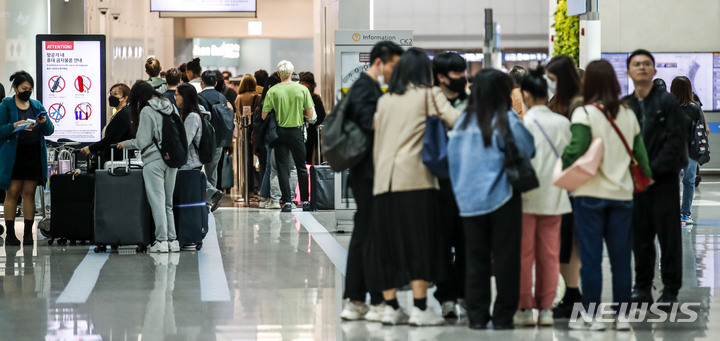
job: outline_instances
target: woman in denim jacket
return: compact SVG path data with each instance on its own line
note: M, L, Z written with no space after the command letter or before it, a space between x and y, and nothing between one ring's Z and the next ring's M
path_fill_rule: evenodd
M519 301L521 227L521 197L519 193L514 193L503 166L505 155L504 136L510 128L520 153L531 158L535 152L533 138L511 107L512 79L499 70L481 70L475 77L467 110L455 124L448 148L450 172L453 188L465 229L467 263L466 284L466 300L470 329L484 329L489 321L493 320L494 329L513 329L513 318ZM495 259L495 272L497 287L497 296L494 307L494 316L490 317L490 295L491 257Z

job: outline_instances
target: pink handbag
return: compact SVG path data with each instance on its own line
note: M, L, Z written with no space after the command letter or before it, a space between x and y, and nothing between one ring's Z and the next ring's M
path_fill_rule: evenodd
M570 166L564 170L562 168L562 160L558 158L553 174L552 179L555 186L565 189L569 191L574 191L585 183L591 178L595 176L599 167L602 162L604 153L604 145L602 139L596 138L592 140L588 150Z

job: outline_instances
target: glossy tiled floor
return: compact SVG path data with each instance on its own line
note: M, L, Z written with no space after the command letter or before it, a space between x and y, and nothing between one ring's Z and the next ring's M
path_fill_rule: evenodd
M211 223L218 228L209 233L201 250L168 255L135 254L132 249L121 249L119 253L95 254L88 245L66 246L50 246L42 239L32 247L0 247L0 340L471 340L482 339L505 340L716 340L720 339L720 291L720 179L707 177L696 194L694 213L697 225L683 230L684 262L684 285L680 295L681 301L701 303L698 322L692 323L636 324L631 332L569 332L564 322L553 328L519 329L512 331L470 331L462 322L450 321L447 326L426 328L384 327L378 324L361 322L341 322L339 318L346 252L350 236L328 232L336 230L333 212L293 213L233 207L230 201L215 213ZM604 299L610 302L609 264L605 261ZM410 299L405 292L400 294L401 305L409 306ZM430 303L434 309L440 309L433 299Z

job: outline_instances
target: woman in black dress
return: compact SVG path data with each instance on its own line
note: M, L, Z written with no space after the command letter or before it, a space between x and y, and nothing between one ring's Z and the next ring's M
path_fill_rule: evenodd
M0 189L7 191L4 203L4 211L7 234L5 241L7 245L20 245L20 241L15 234L15 218L17 207L17 203L21 195L24 203L23 208L24 226L23 245L33 245L32 229L34 221L35 207L35 190L38 185L47 182L47 151L44 137L52 134L54 130L52 122L47 119L47 112L39 101L30 99L34 85L33 77L25 71L18 71L9 78L16 95L3 99L0 105Z

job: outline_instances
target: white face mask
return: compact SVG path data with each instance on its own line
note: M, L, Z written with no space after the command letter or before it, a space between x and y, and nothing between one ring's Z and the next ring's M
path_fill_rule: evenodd
M556 91L557 82L550 80L548 76L546 75L542 76L546 79L548 86L548 100L552 99L553 98Z
M381 64L380 68L380 72L378 73L377 80L381 87L383 87L387 85L385 82L384 73L384 64Z

